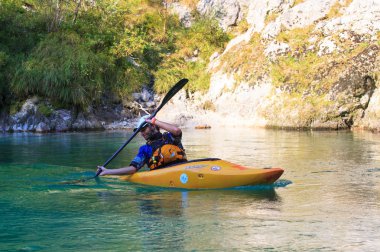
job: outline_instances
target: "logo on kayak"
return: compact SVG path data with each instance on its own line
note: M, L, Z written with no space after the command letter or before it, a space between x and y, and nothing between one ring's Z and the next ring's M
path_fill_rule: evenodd
M182 175L181 173L180 179L181 183L186 184L188 182L188 178L187 174L183 173Z
M217 171L221 170L221 167L219 166L212 166L211 169L213 171Z
M206 167L208 165L194 165L190 166L186 166L185 169L198 169Z

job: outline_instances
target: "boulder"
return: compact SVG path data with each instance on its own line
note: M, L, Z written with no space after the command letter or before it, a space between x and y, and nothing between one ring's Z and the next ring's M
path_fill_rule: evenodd
M331 35L335 34L339 31L349 30L362 35L369 35L374 36L374 39L376 39L376 35L380 28L380 2L376 0L353 0L348 7L341 9L341 15L332 19L324 20L317 24L317 29L321 31L326 35Z
M238 20L242 20L241 19L243 15L241 6L240 1L236 0L200 0L197 5L197 9L200 14L206 16L215 18L219 21L219 25L225 30L229 27L237 24ZM242 2L243 4L246 2Z
M54 111L50 119L50 125L51 129L60 132L64 131L68 131L71 129L73 117L72 119L72 112L68 110L63 109L59 109L59 110Z
M170 8L172 13L177 14L181 23L186 27L188 28L189 27L192 25L192 20L191 9L188 7L184 5L177 2L171 2L173 3L168 3L169 7Z
M47 123L41 122L36 126L35 131L39 133L48 132L52 129L46 124Z

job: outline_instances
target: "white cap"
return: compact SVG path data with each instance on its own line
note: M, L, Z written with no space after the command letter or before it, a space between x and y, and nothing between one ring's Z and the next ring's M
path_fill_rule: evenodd
M140 118L136 125L136 126L133 131L136 131L142 124L144 128L146 126L143 124L147 124L145 120L149 118L150 117L149 113L148 115L145 115Z

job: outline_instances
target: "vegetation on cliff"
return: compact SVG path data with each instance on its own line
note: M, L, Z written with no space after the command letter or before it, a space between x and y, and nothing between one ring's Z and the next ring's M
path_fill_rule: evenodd
M140 89L143 84L151 84L154 77L156 81L154 89L164 93L172 83L185 76L193 80L190 89L206 89L209 82L209 77L205 70L211 54L221 49L229 38L217 25L214 21L197 16L191 28L184 27L176 16L171 14L161 1L151 0L105 0L89 1L85 0L73 1L4 0L0 4L0 75L0 107L9 111L17 102L34 95L49 99L53 106L82 109L88 105L98 103L104 94L110 93L119 98L130 97L130 93Z

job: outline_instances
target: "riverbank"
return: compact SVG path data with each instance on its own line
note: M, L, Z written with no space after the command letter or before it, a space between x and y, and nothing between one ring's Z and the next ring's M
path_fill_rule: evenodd
M88 106L87 110L80 110L73 108L69 109L65 108L54 108L50 101L46 99L42 99L38 97L32 97L23 102L19 109L12 114L9 114L4 112L0 113L0 131L5 132L39 132L37 133L52 132L81 131L127 129L133 128L136 121L140 116L152 112L159 102L160 97L154 94L152 90L144 87L141 92L133 93L130 99L114 101L109 98L104 98L100 104Z
M364 130L374 132L380 132L380 125L377 125L377 117L370 118L371 110L376 112L377 107L370 103L368 111L359 123L348 125L343 118L334 121L314 122L307 126L296 121L276 119L278 123L273 122L270 118L280 118L286 116L281 114L272 114L268 118L268 105L274 100L264 96L263 87L259 89L255 88L249 89L244 89L244 93L238 90L227 92L211 101L210 94L195 93L192 97L186 98L187 94L184 90L180 91L160 112L157 117L162 120L176 124L183 128L207 129L212 128L237 128L241 127L250 128L266 128L286 130ZM146 96L136 93L132 102L90 107L87 111L77 112L73 110L63 109L52 110L46 114L46 102L35 97L26 100L19 111L13 115L8 115L4 113L0 116L0 132L34 132L38 133L59 132L116 130L132 130L141 115L152 112L160 101L160 97L153 94ZM298 117L300 108L295 107L293 113ZM372 124L363 124L366 120ZM375 92L374 97L379 96ZM373 102L377 104L377 98Z

